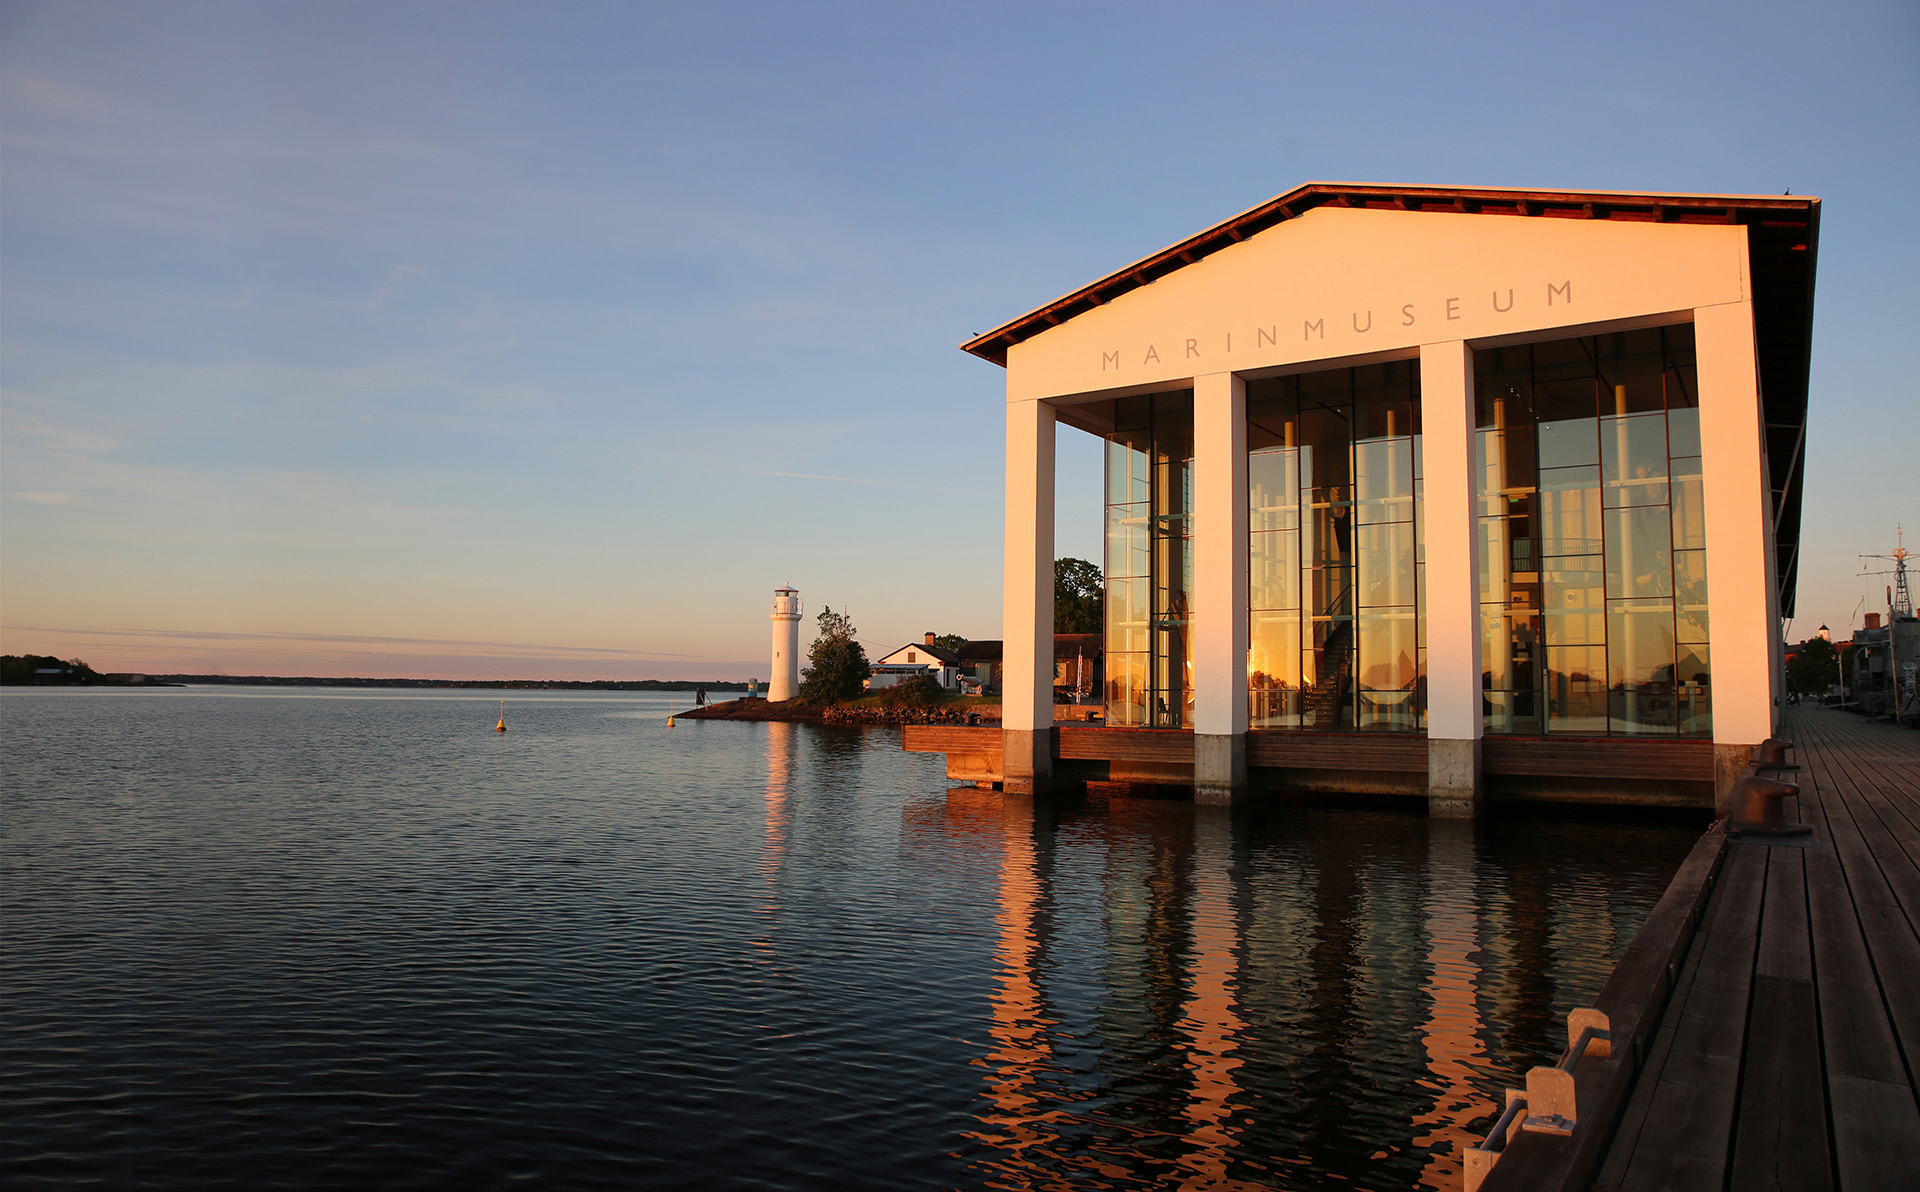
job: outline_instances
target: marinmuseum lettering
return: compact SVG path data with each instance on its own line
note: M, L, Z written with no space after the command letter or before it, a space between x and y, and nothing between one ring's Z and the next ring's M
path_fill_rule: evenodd
M1409 302L1399 306L1400 327L1414 327L1423 315L1442 321L1457 321L1472 313L1510 314L1517 308L1516 287L1491 290L1485 308L1469 296L1449 296L1428 304ZM1571 279L1544 283L1544 305L1550 307L1573 304L1574 299ZM1314 318L1301 318L1301 342L1325 341L1327 333L1327 316L1322 314ZM1349 311L1349 324L1352 335L1366 335L1374 329L1374 309ZM1279 347L1281 339L1280 323L1255 327L1255 347ZM1183 359L1206 358L1209 337L1194 336L1173 341L1184 344ZM1121 370L1125 363L1126 349L1101 350L1100 371ZM1133 354L1142 366L1163 363L1157 344L1151 343ZM1224 331L1216 342L1220 355L1233 353L1233 333Z

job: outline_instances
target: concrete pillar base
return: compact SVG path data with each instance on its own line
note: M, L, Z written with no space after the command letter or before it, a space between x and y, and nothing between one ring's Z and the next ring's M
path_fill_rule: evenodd
M1430 738L1428 743L1429 757L1429 813L1432 818L1471 819L1482 814L1484 797L1482 740L1478 739L1458 739Z
M1717 808L1725 798L1742 771L1751 760L1758 742L1751 744L1739 744L1723 743L1716 741L1714 745L1714 804Z
M1002 790L1008 794L1030 795L1047 793L1051 788L1053 764L1052 733L1050 729L1041 731L1005 729L1002 734L1003 750Z
M1246 800L1248 785L1244 734L1196 734L1194 738L1194 799L1197 804L1230 805Z

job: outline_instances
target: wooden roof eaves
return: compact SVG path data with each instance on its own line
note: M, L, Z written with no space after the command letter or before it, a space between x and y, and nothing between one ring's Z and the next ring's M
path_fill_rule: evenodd
M963 350L1004 367L1010 346L1269 228L1324 205L1403 210L1651 222L1722 223L1753 222L1764 213L1799 213L1810 238L1817 233L1818 200L1809 196L1773 196L1595 192L1330 183L1309 183L1262 203L960 345Z

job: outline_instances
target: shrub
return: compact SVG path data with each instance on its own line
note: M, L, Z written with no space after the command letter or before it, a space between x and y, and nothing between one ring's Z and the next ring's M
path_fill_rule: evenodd
M819 632L809 651L809 666L804 670L798 698L802 703L819 705L836 703L860 697L871 669L863 648L855 638L856 630L848 614L835 612L826 605L818 616Z

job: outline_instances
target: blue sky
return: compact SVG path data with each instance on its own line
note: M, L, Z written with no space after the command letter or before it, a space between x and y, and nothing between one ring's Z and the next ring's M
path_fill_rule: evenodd
M1310 179L1821 195L1823 211L1799 635L1878 607L1882 579L1861 578L1859 553L1890 551L1897 522L1920 534L1920 240L1911 206L1920 189L1920 12L1911 4L1510 4L105 4L9 2L0 24L0 649L84 657L98 669L471 677L765 677L770 590L790 581L812 605L850 609L868 644L886 650L926 630L998 637L1002 372L955 350L957 342L1261 200ZM1062 434L1060 551L1097 559L1097 451L1085 436Z

